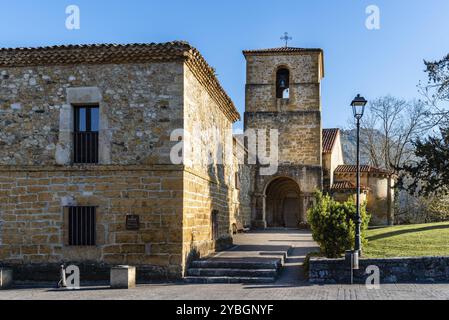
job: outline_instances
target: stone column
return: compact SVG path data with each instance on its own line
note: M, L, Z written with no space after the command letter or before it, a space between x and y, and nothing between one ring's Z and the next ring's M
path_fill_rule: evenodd
M267 226L265 214L265 202L266 196L262 194L258 193L259 194L254 194L253 203L253 210L254 214L253 221L253 227L259 229L263 229L267 228Z

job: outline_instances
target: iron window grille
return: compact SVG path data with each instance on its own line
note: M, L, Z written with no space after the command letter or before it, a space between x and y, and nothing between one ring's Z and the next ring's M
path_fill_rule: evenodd
M96 246L96 207L86 206L79 206L77 207L69 207L68 225L68 229L69 246Z
M89 106L87 107L75 107L74 112L74 132L73 136L74 146L74 164L97 164L99 157L99 150L98 146L99 142L99 110L98 106Z

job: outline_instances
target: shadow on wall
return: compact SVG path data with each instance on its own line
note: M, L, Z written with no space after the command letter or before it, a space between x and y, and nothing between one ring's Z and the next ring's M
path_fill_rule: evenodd
M199 251L194 247L193 242L191 242L190 247L191 247L186 259L186 269L190 267L190 264L194 261L199 260L201 257L201 255Z
M195 194L201 194L200 202L202 202L200 209L190 208L193 213L193 221L191 231L191 238L189 252L186 253L186 266L188 267L191 262L209 256L214 253L227 249L232 246L232 237L230 229L231 223L231 194L232 187L226 183L225 173L225 169L223 165L208 165L206 172L203 171L205 167L199 168L203 173L206 173L209 181L203 181L200 186L198 183L194 185ZM218 215L215 226L213 216L214 211ZM206 195L208 200L203 200ZM198 201L198 199L187 199L192 200Z

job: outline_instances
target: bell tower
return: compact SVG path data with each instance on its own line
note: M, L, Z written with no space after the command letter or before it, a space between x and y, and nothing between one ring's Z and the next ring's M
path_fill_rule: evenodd
M286 47L260 50L249 50L243 51L247 65L245 112L244 126L246 130L268 130L273 129L278 130L278 155L279 159L278 172L272 176L264 176L260 174L260 165L252 165L255 184L254 188L255 192L253 200L253 223L255 227L294 227L306 222L306 211L310 205L314 191L322 188L322 135L320 87L324 74L324 55L322 49L310 49ZM276 183L276 199L272 199L269 190L274 190L272 183ZM278 179L289 179L283 185ZM289 207L285 209L285 203L289 203Z

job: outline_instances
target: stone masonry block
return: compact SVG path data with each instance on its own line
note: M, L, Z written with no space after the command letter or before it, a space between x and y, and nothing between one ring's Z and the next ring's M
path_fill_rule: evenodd
M130 289L136 287L136 268L131 266L119 266L111 268L110 281L110 285L112 289Z
M7 289L11 287L13 283L13 274L12 270L8 269L0 269L0 290L3 289Z

